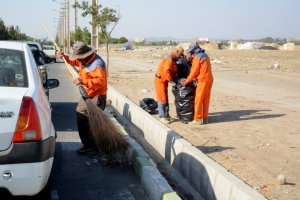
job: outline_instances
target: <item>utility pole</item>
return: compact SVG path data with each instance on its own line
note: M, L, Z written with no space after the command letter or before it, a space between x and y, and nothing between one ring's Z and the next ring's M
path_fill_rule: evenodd
M67 27L66 29L67 25L67 21L66 12L66 8L64 11L64 32L63 36L64 34L63 39L64 52L67 53L66 46L67 46L67 42L66 38L67 34Z
M70 53L70 4L69 6L70 2L71 1L67 0L67 5L66 3L67 9L66 8L67 14L67 52Z
M91 46L94 47L98 52L98 26L92 25L91 36ZM98 0L91 0L92 2L92 6L98 6ZM92 24L94 23L94 19L92 15Z
M63 43L63 30L64 24L63 23L64 19L63 21L63 16L60 16L60 20L59 27L60 25L59 38L59 43L61 47Z
M78 25L78 21L77 23L78 17L78 13L77 4L77 0L74 0L75 10L74 8L75 11L74 15L75 17L74 22L75 24L74 31L76 34L76 32Z
M67 43L68 39L67 41L68 36L67 31L68 31L67 28L67 0L64 0L64 3L61 4L63 4L62 8L64 24L63 33L63 41L64 53L68 53L68 41Z

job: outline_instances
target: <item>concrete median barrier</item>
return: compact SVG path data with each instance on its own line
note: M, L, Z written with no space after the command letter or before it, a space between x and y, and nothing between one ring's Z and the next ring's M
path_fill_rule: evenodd
M166 160L172 168L176 169L204 199L221 199L227 200L232 199L255 200L266 199L265 197L220 165L201 152L201 151L185 140L175 132L167 127L116 90L111 86L109 84L108 95L109 101L110 99L115 110L139 130L140 136L158 152L162 158ZM146 158L142 156L140 160L145 161Z

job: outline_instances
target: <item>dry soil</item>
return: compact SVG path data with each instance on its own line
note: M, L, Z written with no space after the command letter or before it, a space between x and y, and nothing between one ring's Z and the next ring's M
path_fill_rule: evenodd
M214 79L210 107L209 124L196 127L176 122L167 125L211 158L239 177L251 186L270 199L299 200L300 196L300 50L288 51L278 50L274 51L260 50L206 50L212 61ZM162 55L169 52L169 48L151 47L144 47L135 50L123 51L116 49L110 49L109 83L138 105L140 100L147 97L155 98L154 83L154 75ZM171 116L175 116L174 97L169 90ZM283 174L286 178L287 183L281 186L276 179L279 174ZM104 50L100 50L100 54L105 57Z

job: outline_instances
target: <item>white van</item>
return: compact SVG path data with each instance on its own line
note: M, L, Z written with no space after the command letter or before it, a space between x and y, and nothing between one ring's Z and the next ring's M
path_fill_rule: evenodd
M43 50L49 57L53 58L53 61L56 62L56 50L55 46L49 45L45 45L43 46Z

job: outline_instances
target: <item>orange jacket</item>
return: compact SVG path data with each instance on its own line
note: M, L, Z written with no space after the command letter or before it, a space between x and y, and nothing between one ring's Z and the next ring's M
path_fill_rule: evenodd
M161 76L162 81L171 81L175 76L177 72L177 67L175 63L172 58L174 57L173 53L170 53L172 54L168 54L165 58L164 57L161 61L159 65L158 69L156 73Z
M103 95L107 95L107 81L106 70L106 66L104 62L100 56L95 53L94 54L91 58L87 63L83 64L77 60L71 61L70 61L68 56L65 55L64 57L69 64L75 66L79 67L79 71L78 73L83 82L82 84L86 91L89 96L92 97Z
M186 81L188 83L192 82L193 79L197 79L198 82L212 82L213 80L213 79L210 60L206 53L202 52L196 54L193 59L192 61L192 65L190 73Z

